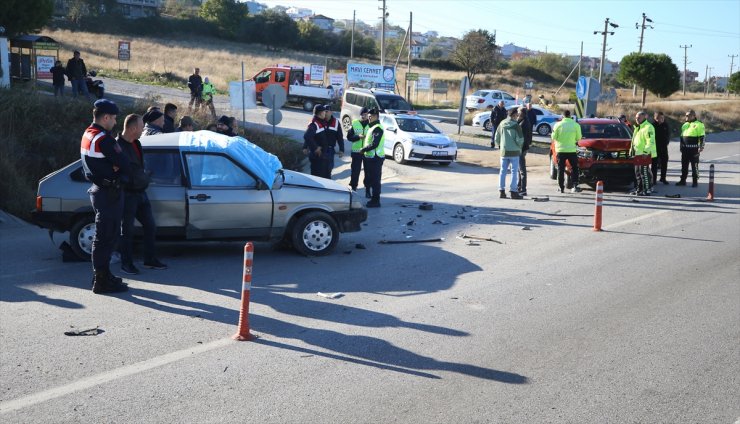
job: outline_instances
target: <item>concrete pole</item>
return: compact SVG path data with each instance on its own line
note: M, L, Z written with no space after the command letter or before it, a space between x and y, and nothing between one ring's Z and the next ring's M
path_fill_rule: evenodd
M385 43L386 21L386 0L382 0L383 5L382 8L382 17L381 40L381 66L385 66Z
M407 72L411 74L412 62L412 52L413 36L412 25L413 13L409 12L410 17L408 30L409 32L408 53L407 68ZM410 102L411 96L411 91L409 81L406 81L407 91L406 99Z
M730 71L728 77L727 86L726 90L727 92L727 96L728 98L730 94L729 89L729 79L731 78L734 64L734 57L736 57L739 55L728 55L728 57L731 57L731 62Z
M351 41L351 45L350 58L353 59L354 55L354 39L355 31L356 15L356 11L353 10L353 20L352 24Z
M680 45L680 48L682 48L685 50L684 61L683 85L683 95L687 94L686 93L686 83L687 63L687 49L692 47L692 45Z
M605 59L606 43L608 31L607 32L608 27L609 19L608 17L605 21L605 25L603 33L602 53L601 58L599 69L598 80L599 84L601 85L604 63Z

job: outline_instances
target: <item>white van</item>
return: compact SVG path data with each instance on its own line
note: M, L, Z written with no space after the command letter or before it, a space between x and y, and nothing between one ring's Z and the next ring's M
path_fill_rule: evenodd
M376 108L381 113L397 113L413 111L412 105L407 102L405 98L390 91L376 88L368 89L351 87L346 90L343 97L342 107L340 113L342 126L345 131L350 130L352 120L356 119L360 119L360 112L363 107L370 109Z

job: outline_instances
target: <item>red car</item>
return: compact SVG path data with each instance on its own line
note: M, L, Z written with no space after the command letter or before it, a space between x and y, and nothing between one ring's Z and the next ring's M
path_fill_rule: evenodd
M600 180L607 184L630 184L634 179L634 170L633 159L629 154L631 143L631 131L626 125L615 119L590 118L579 120L583 137L578 143L579 183L583 183L593 186ZM557 179L557 157L555 151L555 142L551 140L550 155L550 175L551 179ZM566 183L570 188L570 165L566 163Z

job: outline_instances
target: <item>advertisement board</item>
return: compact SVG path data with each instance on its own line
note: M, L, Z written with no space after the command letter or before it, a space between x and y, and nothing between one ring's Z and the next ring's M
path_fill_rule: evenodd
M325 76L325 66L323 65L312 64L310 67L310 71L309 73L311 82L312 81L322 81L323 83Z
M329 83L332 87L337 88L344 87L346 74L342 73L330 73L329 76Z
M380 88L393 91L395 88L395 82L396 78L395 71L395 67L391 66L385 66L369 64L353 63L347 63L347 84L351 86L367 88Z
M51 79L52 77L50 70L54 65L56 58L53 56L37 56L37 66L36 73L37 79Z
M121 61L129 61L130 59L131 47L131 42L129 41L119 41L118 44L118 60Z
M431 75L429 74L419 74L418 79L416 83L416 90L421 91L427 91L431 89Z

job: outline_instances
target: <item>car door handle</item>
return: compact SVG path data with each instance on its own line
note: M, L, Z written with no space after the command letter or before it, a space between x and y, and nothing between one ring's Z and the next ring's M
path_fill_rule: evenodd
M190 199L193 199L199 201L206 201L206 200L211 198L211 196L204 194L200 193L202 194L200 194L193 196L189 196Z

